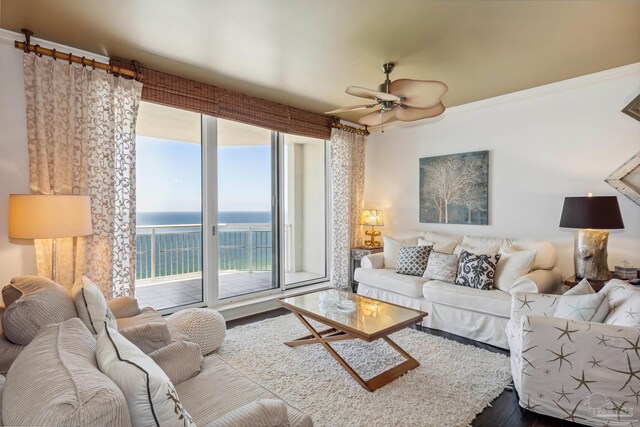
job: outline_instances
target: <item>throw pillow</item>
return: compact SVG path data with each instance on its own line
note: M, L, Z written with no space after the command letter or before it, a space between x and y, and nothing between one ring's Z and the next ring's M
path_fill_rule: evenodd
M463 251L469 252L473 254L482 255L496 255L499 251L499 246L491 246L475 247L465 244L458 244L455 249L453 253L460 256Z
M452 254L455 249L457 245L457 241L447 241L433 242L420 238L418 241L418 246L432 246L432 250L438 252L445 254Z
M29 346L24 349L16 359L7 373L2 403L3 407L2 416L3 426L131 426L131 417L125 397L117 385L98 369L96 361L96 341L94 337L79 318L75 317L63 322L44 326Z
M134 427L170 426L181 427L195 426L190 416L183 406L170 379L156 363L114 329L105 324L97 336L96 357L99 369L116 383L126 398Z
M105 322L112 328L117 328L117 324L114 316L108 307L106 299L100 290L89 278L82 276L81 279L77 280L72 289L71 294L79 317L87 326L92 333L96 334L100 332Z
M416 276L422 276L426 269L428 262L429 254L431 250L431 246L418 246L416 247L401 247L400 250L397 265L396 272L400 274Z
M475 254L462 249L458 265L457 275L455 281L455 285L465 286L485 290L489 290L493 289L496 267L497 264L500 259L500 254L489 255L483 254Z
M40 278L36 276L22 276L12 280L10 286L20 293L20 297L12 302L5 310L2 320L3 331L6 338L14 344L25 345L29 344L35 337L43 326L62 322L77 316L76 309L70 295L64 287L45 278Z
M401 247L415 247L418 242L417 238L412 239L408 239L398 240L387 236L383 236L383 248L384 268L391 269L395 269L397 266L398 258Z
M429 256L427 266L425 271L423 277L430 280L437 280L450 283L455 283L459 259L457 255L451 254L440 253L433 250Z
M516 279L529 273L533 267L536 255L536 252L532 250L524 251L508 251L500 250L500 261L497 266L494 287L505 292L509 292Z
M594 294L595 291L590 284L587 279L582 279L579 283L563 294L564 296L575 295L587 295Z
M608 302L605 294L597 293L592 294L580 295L561 295L558 300L558 305L553 316L555 317L573 320L601 323L607 316L609 311Z
M197 343L182 341L176 341L147 355L160 366L174 384L178 384L197 375L201 371L203 359L200 347Z
M640 289L636 288L628 283L618 279L612 279L607 283L599 293L607 296L608 303L610 308L608 316L605 318L604 323L622 326L640 327Z

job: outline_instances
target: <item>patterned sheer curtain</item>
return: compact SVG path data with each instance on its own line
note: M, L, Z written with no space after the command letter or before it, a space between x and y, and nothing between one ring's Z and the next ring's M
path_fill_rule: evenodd
M67 194L90 195L91 201L93 235L82 238L57 239L57 270L60 283L69 288L82 273L100 285L106 297L133 295L135 274L135 129L142 87L140 82L30 54L24 54L24 66L31 193L36 194ZM35 240L38 275L51 276L51 240Z
M331 187L332 217L332 262L331 279L334 287L345 290L350 289L350 252L351 248L358 246L362 238L359 220L363 208L365 159L365 137L336 128L332 129L330 153L331 157Z

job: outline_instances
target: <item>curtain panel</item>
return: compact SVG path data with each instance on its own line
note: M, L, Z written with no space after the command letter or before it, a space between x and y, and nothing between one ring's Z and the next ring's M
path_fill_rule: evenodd
M334 128L332 129L330 150L331 156L331 197L332 219L332 262L331 279L333 286L339 289L350 290L350 249L359 246L362 236L359 220L363 208L364 192L365 158L365 136Z
M135 266L135 129L142 88L140 82L30 54L24 54L24 75L27 111L27 128L31 193L36 194L73 194L90 196L93 234L88 237L57 239L57 267L59 283L70 288L76 279L83 274L91 278L108 298L134 294ZM51 276L51 240L35 240L38 275Z

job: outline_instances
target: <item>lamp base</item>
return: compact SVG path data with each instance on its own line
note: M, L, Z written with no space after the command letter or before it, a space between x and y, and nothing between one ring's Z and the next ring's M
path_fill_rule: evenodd
M372 226L371 230L366 230L365 233L366 236L369 236L369 239L364 242L365 246L368 247L379 247L380 245L380 241L374 239L382 234L381 233L380 231L376 231L373 226Z
M603 230L581 229L576 231L574 243L574 258L575 274L577 278L583 278L600 281L609 280L611 276L607 261L608 254L607 249L609 231Z

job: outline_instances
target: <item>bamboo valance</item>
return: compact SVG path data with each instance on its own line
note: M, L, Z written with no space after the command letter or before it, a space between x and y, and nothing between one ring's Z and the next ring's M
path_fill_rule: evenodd
M327 116L259 98L173 75L141 66L137 70L143 77L142 100L192 111L217 117L241 122L285 133L324 139L329 139L333 120ZM119 67L134 70L133 62L127 60L112 58L110 64Z

